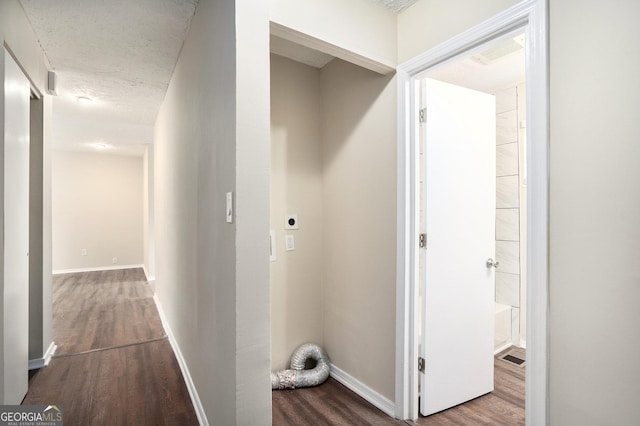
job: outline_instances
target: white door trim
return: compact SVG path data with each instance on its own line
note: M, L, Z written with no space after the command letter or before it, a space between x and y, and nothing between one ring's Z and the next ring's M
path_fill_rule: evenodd
M429 69L458 55L519 28L526 28L527 113L528 198L527 301L526 425L548 425L548 190L549 183L548 162L549 129L548 116L549 89L548 80L548 17L546 0L525 0L515 6L402 64L397 68L398 93L398 213L396 320L396 417L403 419L415 419L418 415L417 347L418 343L416 328L418 308L416 295L418 290L418 218L416 205L418 194L417 116L415 82Z

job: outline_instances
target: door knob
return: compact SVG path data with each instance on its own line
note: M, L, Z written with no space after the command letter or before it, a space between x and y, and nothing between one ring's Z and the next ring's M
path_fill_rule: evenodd
M486 267L489 268L498 268L499 266L499 261L495 261L491 258L489 258L486 262Z

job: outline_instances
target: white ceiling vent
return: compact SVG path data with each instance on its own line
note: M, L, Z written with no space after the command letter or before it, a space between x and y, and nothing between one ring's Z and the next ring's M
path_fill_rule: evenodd
M487 65L493 62L506 57L519 51L524 48L525 41L524 34L514 38L510 38L494 45L487 49L472 56L473 60L483 65Z

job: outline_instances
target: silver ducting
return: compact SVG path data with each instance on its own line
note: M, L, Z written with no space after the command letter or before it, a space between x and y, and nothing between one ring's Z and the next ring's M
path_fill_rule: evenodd
M286 370L281 370L275 373L271 372L271 377L272 389L291 389L316 386L327 380L330 372L330 362L327 354L321 347L315 344L307 343L298 347L293 354L290 363L290 369ZM305 370L305 364L308 359L312 359L316 361L316 366L312 369Z

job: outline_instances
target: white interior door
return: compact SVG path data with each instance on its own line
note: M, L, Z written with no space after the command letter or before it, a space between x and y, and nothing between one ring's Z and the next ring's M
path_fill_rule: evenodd
M29 128L30 85L25 75L5 49L4 54L5 88L4 115L5 121L4 133L4 281L4 362L2 366L4 374L4 404L20 404L27 391L28 377L28 311L29 267L28 259L29 241Z
M420 350L425 362L425 372L420 374L421 414L427 416L493 391L494 269L487 266L487 259L495 259L495 131L495 98L490 95L430 79L425 79L422 86L426 105L426 122L423 126L426 141L423 158L424 174L422 213L424 230L427 235L427 247L422 252L422 332Z

